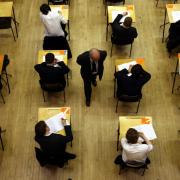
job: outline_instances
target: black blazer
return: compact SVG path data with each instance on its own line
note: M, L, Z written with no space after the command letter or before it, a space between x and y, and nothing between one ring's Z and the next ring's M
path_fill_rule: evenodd
M66 132L66 136L63 136L59 134L55 134L53 133L49 136L35 137L35 139L39 144L44 154L48 157L53 157L63 161L65 157L64 155L65 153L66 147L66 143L73 140L72 132L71 130L71 126L64 126L65 132Z
M135 75L128 76L127 74L129 73L127 69L124 69L115 73L115 77L117 80L117 97L119 97L121 95L125 95L134 96L139 95L140 97L142 96L141 91L143 86L146 82L150 80L151 76L148 72L145 71L144 70L142 74L137 77L133 76Z
M77 62L81 67L81 75L83 79L91 79L92 75L91 68L91 63L89 53L89 51L87 51L81 54L77 57ZM104 67L103 63L107 55L107 52L105 51L99 50L100 52L100 58L98 62L98 71L99 79L101 80L103 75Z
M65 62L58 62L58 64L60 67L49 66L45 63L47 62L43 62L43 63L35 65L34 67L35 69L39 74L41 81L47 83L53 84L54 83L60 83L65 86L66 84L65 77L63 76L69 72L69 70L68 66L67 66L63 63Z
M112 37L112 41L113 43L122 44L122 45L124 44L128 44L132 43L137 36L138 35L137 32L136 28L133 27L125 28L124 27L119 24L121 24L120 21L123 16L122 14L118 14L118 15L115 19L112 24L112 30L113 32Z

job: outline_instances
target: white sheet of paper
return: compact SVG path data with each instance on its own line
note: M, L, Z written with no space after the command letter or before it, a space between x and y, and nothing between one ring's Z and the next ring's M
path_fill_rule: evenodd
M118 65L118 71L120 71L124 69L127 69L128 70L130 65L134 65L138 63L135 61L130 61L132 62L121 64L122 65Z
M50 132L53 133L55 133L59 131L64 129L64 127L61 121L61 118L65 118L64 112L63 114L62 112L46 120L45 121L45 122L48 126L50 128ZM68 122L67 126L69 124Z
M123 11L116 10L112 11L112 23L114 20L118 15L119 14L123 14L123 13L128 11ZM130 16L130 15L129 11L127 15L122 17L120 21L120 22L124 22L125 18Z
M146 137L150 140L156 139L158 137L156 135L153 127L152 124L144 124L142 125L141 125L133 127L135 129L139 132L143 132Z
M51 12L55 12L59 14L59 12L62 12L62 9L59 7L54 7L50 9L53 11Z
M172 13L173 21L176 22L180 20L180 11L172 11Z
M57 62L63 61L63 55L55 55L55 59L57 59ZM45 54L43 57L43 62L45 62Z

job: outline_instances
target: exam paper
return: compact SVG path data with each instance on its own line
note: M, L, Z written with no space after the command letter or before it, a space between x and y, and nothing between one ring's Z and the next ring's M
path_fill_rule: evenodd
M135 61L130 61L132 62L121 64L122 65L118 65L118 71L120 71L124 69L127 69L128 70L130 65L132 65L132 66L138 63Z
M180 20L180 11L172 11L172 13L173 21L176 22Z
M123 13L128 11L123 11L116 10L112 11L112 23L114 20L118 15L119 14L123 14ZM124 21L126 17L130 17L130 14L129 11L127 15L122 17L120 21L120 22L124 22Z
M62 9L59 7L54 7L50 9L53 11L51 12L55 12L59 14L61 11L62 13Z

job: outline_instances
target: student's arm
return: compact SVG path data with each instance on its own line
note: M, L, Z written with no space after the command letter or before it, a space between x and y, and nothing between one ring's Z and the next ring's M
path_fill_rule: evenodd
M151 76L150 73L149 73L145 71L143 71L143 72L140 76L139 81L139 85L143 85L150 80Z
M103 61L104 61L107 55L107 52L105 51L100 50L101 58Z
M139 132L139 138L140 136L143 140L144 139L145 142L148 146L148 151L151 151L153 149L153 145L152 144L144 134L144 133Z
M70 70L68 66L66 65L65 64L62 60L61 62L58 62L58 64L61 68L62 74L67 74Z
M115 73L114 74L115 78L117 78L122 76L125 75L126 75L130 72L126 69L122 69L122 70Z
M133 28L133 36L135 39L138 35L136 28Z
M67 21L61 13L60 14L60 23L65 24L67 24Z
M82 65L83 65L85 61L84 60L84 54L80 54L77 58L77 62L76 60L77 64Z
M73 140L73 134L72 136L71 126L66 124L66 120L64 119L62 119L62 123L64 126L65 131L66 135L65 137L65 141L68 142Z

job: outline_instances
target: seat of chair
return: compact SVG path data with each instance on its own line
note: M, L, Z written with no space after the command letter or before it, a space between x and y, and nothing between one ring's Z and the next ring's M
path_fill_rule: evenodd
M128 167L137 168L142 168L146 166L146 163L142 162L133 161L129 161L125 163Z

